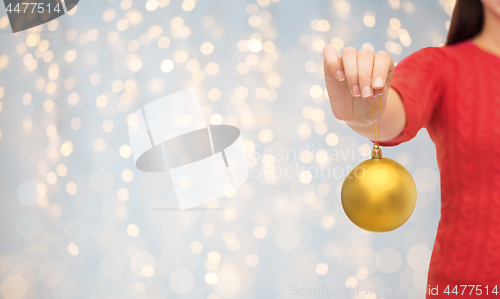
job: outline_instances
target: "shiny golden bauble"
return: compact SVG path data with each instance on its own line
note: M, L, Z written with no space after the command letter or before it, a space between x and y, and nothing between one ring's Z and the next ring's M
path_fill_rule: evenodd
M411 175L404 167L392 159L380 157L362 162L350 171L349 175L345 179L342 186L341 197L343 208L349 219L356 225L365 230L373 232L387 232L395 229L399 227L407 221L411 215L415 207L417 194L415 184Z

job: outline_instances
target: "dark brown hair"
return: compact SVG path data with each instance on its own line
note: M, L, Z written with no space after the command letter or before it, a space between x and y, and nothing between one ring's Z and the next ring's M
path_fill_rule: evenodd
M446 45L452 45L472 38L481 32L483 26L484 18L483 5L480 0L457 0L453 12L450 26L446 41Z

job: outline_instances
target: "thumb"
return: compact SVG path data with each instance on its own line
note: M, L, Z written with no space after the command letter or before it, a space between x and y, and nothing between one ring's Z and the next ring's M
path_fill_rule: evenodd
M325 76L335 79L339 82L345 81L345 75L343 67L342 58L338 56L337 49L332 45L326 45L323 51L324 65Z

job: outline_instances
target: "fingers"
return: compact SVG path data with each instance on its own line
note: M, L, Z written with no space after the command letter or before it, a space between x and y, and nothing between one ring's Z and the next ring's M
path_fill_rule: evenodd
M390 55L384 51L380 51L375 54L371 49L362 49L358 52L354 47L347 47L342 51L342 55L340 58L336 49L333 45L327 45L323 52L325 64L325 73L338 81L342 81L346 80L350 90L352 97L361 97L365 99L369 99L380 94L380 92L392 79L392 74L394 70L394 64Z
M387 79L388 74L394 69L394 64L391 57L387 52L383 51L379 51L375 56L374 63L372 78L372 87L376 90L381 90L386 85Z
M361 92L359 84L358 76L357 57L357 52L355 48L351 47L346 47L342 52L342 60L345 73L347 80L352 96L357 97L361 97Z
M364 99L368 99L372 97L374 92L372 85L372 74L375 54L371 50L367 49L361 49L358 53L358 70L359 84L361 88L362 96Z
M345 77L342 64L337 52L336 48L332 45L327 45L324 49L323 53L326 69L325 67L325 71L329 72L334 75L337 80L340 81L344 81Z

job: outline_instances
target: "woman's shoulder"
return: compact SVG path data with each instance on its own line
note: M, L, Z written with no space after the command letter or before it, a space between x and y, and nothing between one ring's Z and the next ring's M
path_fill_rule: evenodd
M434 68L438 67L445 68L448 66L455 65L462 63L467 63L467 59L463 59L466 57L473 54L475 47L470 40L468 40L457 44L434 47L425 47L418 50L402 59L398 64L407 65L415 65L421 67L429 66Z
M448 57L452 59L457 57L460 61L464 61L466 63L467 63L467 59L462 59L465 57L463 56L478 54L478 49L476 45L469 39L456 44L438 47L445 57Z

